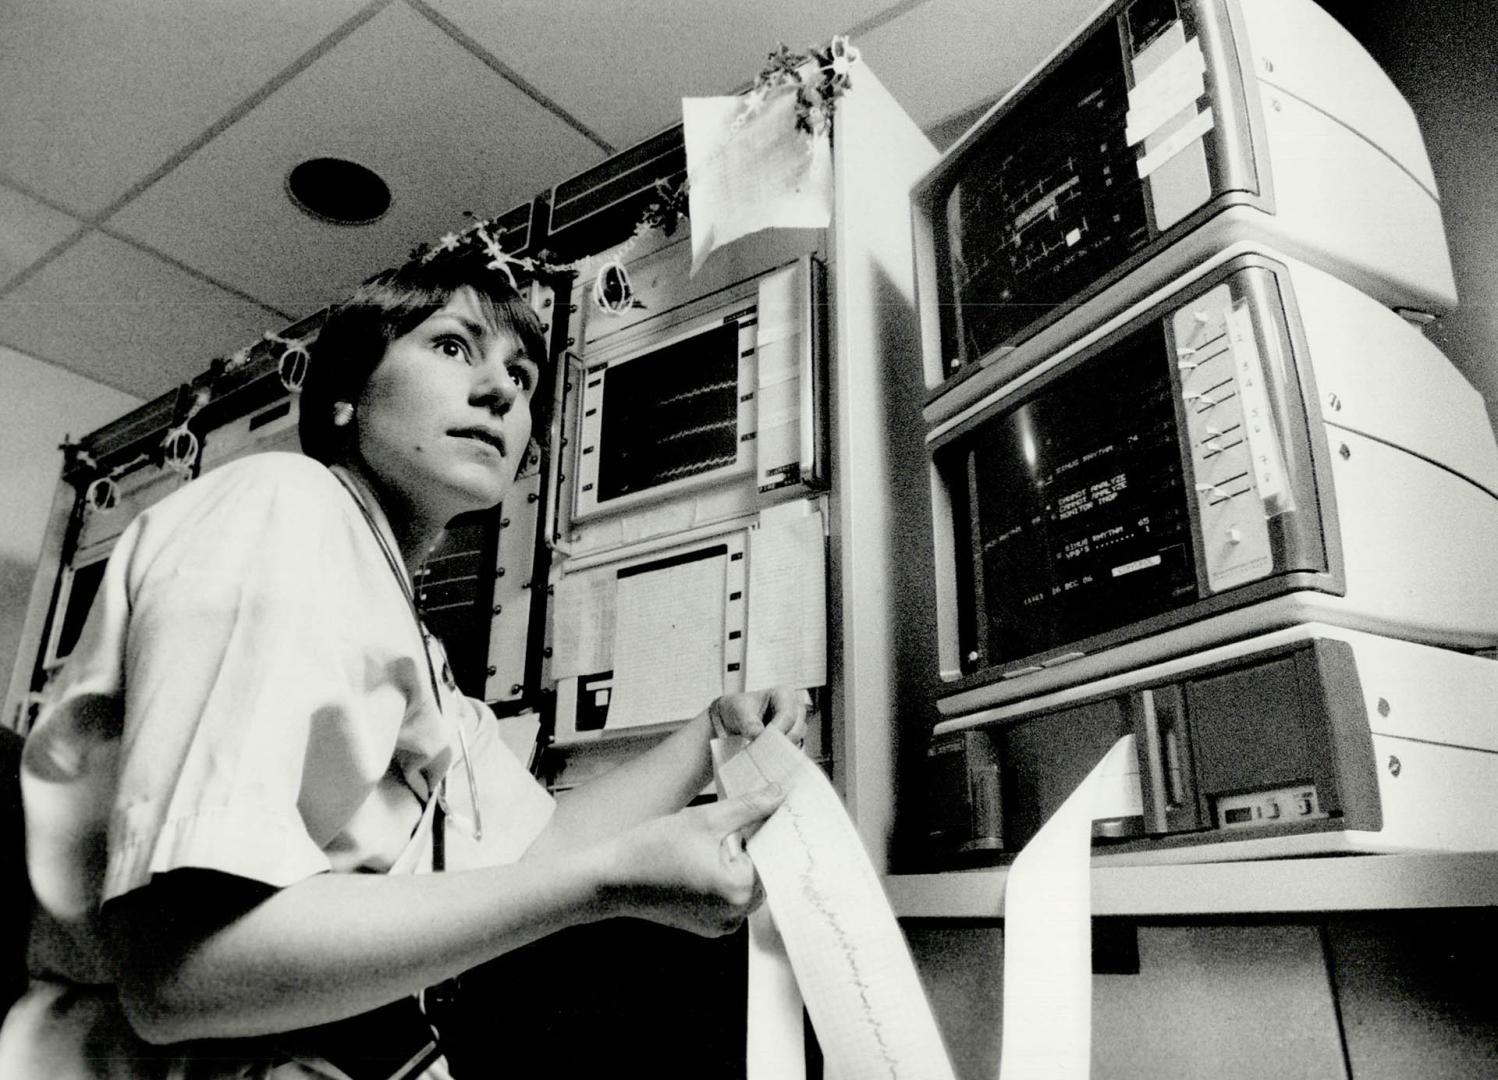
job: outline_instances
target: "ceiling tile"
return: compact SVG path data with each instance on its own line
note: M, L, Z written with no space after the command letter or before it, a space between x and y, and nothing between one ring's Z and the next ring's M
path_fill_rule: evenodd
M21 270L76 231L83 224L78 220L55 210L20 192L0 183L0 288Z
M6 0L0 54L4 92L0 94L0 159L16 181L83 215L98 212L210 128L219 119L366 4L369 0L319 0L315 3L288 3L283 0L130 0L126 3L102 3L97 0Z
M858 38L862 57L920 127L927 128L982 101L993 99L1023 78L1098 10L1098 0L1047 0L1042 5L1026 0L928 0Z
M374 271L403 258L412 247L463 225L463 210L494 216L603 158L602 150L405 6L395 5L371 19L118 213L110 226L272 306L299 316L314 311ZM345 157L374 169L393 189L392 208L370 226L344 227L317 221L294 208L284 193L284 178L293 165L311 156Z
M279 317L133 246L94 231L0 300L0 344L68 369L104 384L149 400L203 371L216 356L224 356L285 324Z
M824 0L811 6L800 0L665 0L603 4L588 0L424 0L494 56L620 150L681 120L680 98L729 93L750 83L780 42L796 50L823 46L830 37L873 17L889 5L889 0Z

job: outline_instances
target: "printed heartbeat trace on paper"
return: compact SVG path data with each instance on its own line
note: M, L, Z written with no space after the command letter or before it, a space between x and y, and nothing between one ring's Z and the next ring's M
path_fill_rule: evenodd
M897 1063L887 1042L870 997L870 987L862 970L857 947L842 924L830 898L823 894L817 885L816 865L811 854L815 842L808 832L800 810L794 805L786 805L785 812L797 837L799 852L804 861L799 877L802 896L809 901L827 928L834 936L842 954L843 961L851 977L851 983L857 990L861 1010L859 1017L868 1027L886 1074L893 1080L898 1080L899 1074Z
M951 1067L905 941L864 848L835 791L821 771L779 732L769 729L721 768L720 779L730 795L773 781L788 793L782 805L750 839L747 846L766 890L767 902L782 937L825 1058L828 1076L843 1080L952 1080Z

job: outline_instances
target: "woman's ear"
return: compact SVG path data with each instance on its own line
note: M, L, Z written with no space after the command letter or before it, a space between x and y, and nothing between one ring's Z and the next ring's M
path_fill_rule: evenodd
M541 447L538 438L533 434L530 438L516 472L516 479L530 475L538 469L541 459Z

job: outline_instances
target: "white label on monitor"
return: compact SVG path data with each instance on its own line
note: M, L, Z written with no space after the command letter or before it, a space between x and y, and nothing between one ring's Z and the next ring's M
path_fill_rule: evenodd
M1312 785L1299 785L1259 792L1219 797L1215 804L1217 825L1221 828L1253 828L1324 819L1330 815L1320 805L1316 787Z
M793 485L803 481L814 470L812 429L810 319L806 263L799 262L762 278L758 286L756 433L756 485L760 492Z
M1137 164L1138 175L1142 179L1150 176L1190 145L1200 140L1214 125L1214 111L1209 107L1199 112L1183 126L1175 130L1165 140L1138 159Z
M1193 106L1205 91L1205 60L1198 40L1193 38L1179 47L1162 63L1148 74L1140 78L1128 95L1129 107L1126 120L1126 140L1129 145L1134 145L1152 135L1184 108Z

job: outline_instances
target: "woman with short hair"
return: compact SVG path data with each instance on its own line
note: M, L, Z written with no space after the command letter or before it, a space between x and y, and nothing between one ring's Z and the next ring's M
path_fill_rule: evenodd
M332 311L319 337L300 405L304 455L257 454L214 470L146 510L121 534L85 629L27 744L23 770L29 867L39 906L32 937L33 984L0 1028L0 1077L370 1077L447 1075L420 1004L423 992L503 953L562 928L624 914L712 936L735 929L761 897L738 834L775 810L779 792L687 808L709 780L712 724L749 737L771 724L799 741L806 725L801 696L786 690L721 698L650 751L554 801L504 748L487 707L458 693L438 641L419 623L411 576L454 516L500 504L528 453L547 359L537 316L478 250L465 249L411 262L373 278Z

